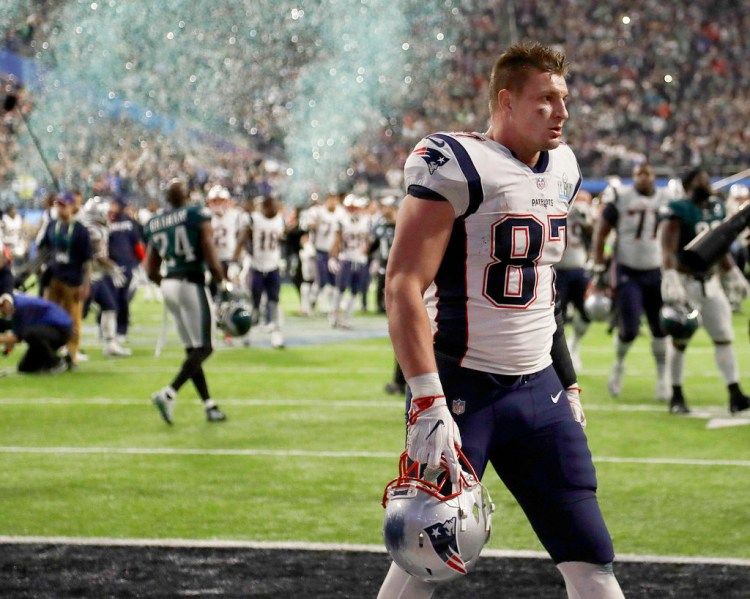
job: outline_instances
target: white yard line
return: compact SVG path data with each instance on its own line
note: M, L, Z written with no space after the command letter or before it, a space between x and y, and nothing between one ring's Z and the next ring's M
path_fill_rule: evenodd
M0 544L42 544L119 547L162 547L166 548L245 549L293 551L350 552L363 552L381 554L385 553L385 549L382 545L291 542L216 540L120 538L106 538L27 536L0 536ZM689 556L668 556L625 554L617 554L616 562L629 562L677 564L708 564L750 567L750 559L727 557ZM541 551L498 549L485 549L482 553L482 557L501 558L514 558L549 559L548 554Z
M61 446L39 447L11 446L0 446L0 454L17 454L26 453L30 454L75 455L85 454L118 455L193 455L216 456L242 456L297 457L343 459L357 458L370 459L398 459L398 454L387 452L288 450L254 449L221 449L177 448L159 447L155 448L121 447L79 447ZM604 456L594 458L594 462L621 464L635 464L664 465L750 467L750 460L721 460L678 458L637 458Z

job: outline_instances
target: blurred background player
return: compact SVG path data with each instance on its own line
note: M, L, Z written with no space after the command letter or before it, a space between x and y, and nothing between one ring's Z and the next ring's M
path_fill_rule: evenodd
M87 315L91 303L96 303L100 309L98 317L101 338L104 344L103 350L104 356L128 356L132 353L130 349L124 348L117 342L117 290L125 288L126 279L122 268L109 257L109 232L108 228L110 204L106 199L96 196L87 200L80 213L80 221L88 230L92 251L89 292L84 304L83 317Z
M145 257L145 249L140 226L127 212L127 202L123 196L116 196L109 206L109 257L120 269L124 278L123 285L115 288L115 294L117 306L117 343L126 343L130 322L130 304L135 292L133 277Z
M281 314L279 305L281 285L281 240L285 233L285 222L276 199L270 196L264 196L260 202L259 209L250 214L250 224L247 230L247 235L251 243L253 257L250 276L250 285L254 317L256 322L260 319L261 305L264 294L266 301L266 320L271 334L271 343L274 348L280 348L285 345L281 328Z
M590 280L586 269L593 225L592 206L592 194L580 189L568 213L566 233L566 246L564 254L555 268L557 274L555 282L561 312L564 318L572 322L573 333L568 342L568 346L576 372L582 369L580 354L580 343L591 322L584 306L585 297ZM571 317L569 314L571 305L574 311Z
M210 395L202 364L212 353L212 332L214 324L214 313L212 300L205 282L206 267L221 288L226 288L226 279L214 247L210 209L191 203L184 182L174 178L167 186L166 197L169 209L153 217L147 224L144 231L147 242L146 270L149 278L160 285L166 306L172 316L186 351L186 357L171 384L152 394L152 401L167 424L173 424L173 411L177 392L190 379L203 402L207 422L223 421L227 418ZM167 273L162 277L159 271L163 262Z
M336 279L335 288L333 293L331 323L334 328L351 329L351 319L358 296L367 284L368 278L368 249L370 245L370 236L371 224L370 217L365 212L368 202L366 198L349 193L344 200L344 212L339 221L339 227L329 256L329 270L335 274Z
M657 189L654 184L655 176L652 167L645 162L633 168L633 185L608 186L603 195L604 205L595 227L592 252L595 272L602 273L605 268L605 243L611 231L616 231L616 237L610 274L614 284L614 298L617 317L617 333L615 343L615 359L608 380L608 391L614 397L620 396L626 356L639 333L642 316L645 312L651 334L651 349L655 361L657 377L655 397L666 402L671 395L667 358L668 339L660 324L661 294L661 249L657 234L659 210L667 204L669 196L665 188ZM601 277L597 277L596 283L601 284Z
M665 223L662 228L661 241L663 267L661 293L665 303L675 306L687 305L698 310L704 327L714 343L716 363L727 386L729 394L729 410L733 413L748 409L750 400L742 391L739 384L739 370L732 343L734 337L732 323L732 311L727 295L745 298L748 293L748 282L727 253L716 268L712 268L705 273L691 274L680 263L678 254L696 235L721 222L726 214L724 205L718 197L712 195L712 188L708 172L700 167L690 171L683 177L682 182L686 198L670 201L664 212ZM669 406L670 413L681 414L690 412L682 390L684 376L685 352L690 338L673 337L672 341L674 349L671 356L672 393Z
M239 268L236 258L240 234L243 222L247 222L243 218L243 211L233 205L230 192L226 187L219 185L214 185L207 194L206 202L211 211L211 225L213 232L213 240L217 255L224 271L224 276L230 280L238 280ZM215 282L212 282L211 288L212 294L216 295Z
M750 201L750 188L743 184L735 184L730 187L727 197L726 206L727 218L732 217L746 203ZM729 250L736 265L747 279L748 251L748 236L750 236L750 231L746 230L740 234L732 244ZM741 311L741 299L737 297L728 297L734 313Z
M22 215L18 212L16 202L12 201L6 205L2 218L1 232L0 237L8 248L13 258L13 262L16 268L22 266L26 261L28 257L29 246L25 228L25 221Z
M325 311L329 313L329 320L332 320L331 310L332 304L332 297L335 287L335 274L329 270L329 253L334 242L344 210L341 206L339 194L332 192L327 195L323 204L311 207L308 216L308 226L316 252L316 279L312 289L313 303L319 313Z

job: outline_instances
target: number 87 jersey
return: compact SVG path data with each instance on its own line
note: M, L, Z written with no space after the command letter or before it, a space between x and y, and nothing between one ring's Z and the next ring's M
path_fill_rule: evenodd
M450 202L457 216L449 243L435 279L425 293L425 302L432 326L436 352L458 359L463 367L489 372L516 375L538 372L549 365L552 336L556 328L554 317L554 265L560 260L566 245L566 220L569 207L581 184L580 170L570 148L563 144L553 150L542 152L534 169L516 159L509 149L481 134L437 133L422 139L405 163L405 183L408 193L417 198Z

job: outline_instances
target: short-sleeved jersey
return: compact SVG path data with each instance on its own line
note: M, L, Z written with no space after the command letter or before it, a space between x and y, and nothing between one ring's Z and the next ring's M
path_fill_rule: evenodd
M481 134L439 133L423 138L405 163L405 184L410 195L428 200L448 201L454 209L456 219L446 251L434 280L425 293L424 299L432 327L436 351L459 360L462 366L478 370L511 375L531 374L549 366L552 337L556 328L554 316L554 266L564 252L568 207L580 187L581 175L574 155L567 145L542 153L534 169L516 159L509 149Z
M582 202L573 204L570 208L567 219L566 238L566 248L560 261L556 266L556 270L571 270L584 268L588 259L588 250L590 245L592 226L592 207L588 204Z
M214 212L212 215L211 223L213 231L213 239L219 260L225 262L232 260L236 250L239 233L243 224L243 219L242 212L236 208L231 208L224 210L221 214Z
M341 222L341 246L339 252L339 259L361 264L367 263L370 236L371 220L369 216L363 214L351 215L347 213L343 215Z
M315 248L319 251L329 252L336 238L336 234L340 227L340 222L344 213L344 209L338 205L333 211L329 211L325 206L321 205L311 208L309 216L310 218L309 224L313 232L313 241Z
M278 270L281 265L281 246L280 242L285 230L284 220L282 214L278 213L270 219L259 212L253 212L251 216L253 258L252 269L264 273Z
M20 214L13 216L5 213L2 217L2 225L0 228L0 236L8 246L13 256L18 257L25 257L27 250L27 244L23 233L24 221Z
M148 243L157 251L167 269L166 276L178 276L195 277L201 275L205 272L205 266L203 252L200 240L200 228L202 223L211 219L211 213L208 208L196 205L189 205L159 213L152 217L147 223L144 229L144 235Z
M695 237L700 233L719 225L726 218L726 211L724 203L713 195L704 205L700 207L690 199L672 200L662 211L663 217L667 219L676 219L680 221L680 234L678 250L682 249Z
M608 188L603 195L605 202L601 217L616 231L615 259L617 263L636 270L651 270L661 267L661 245L657 235L657 229L661 212L670 200L667 190L663 188L657 188L652 196L643 195L630 185L617 188Z

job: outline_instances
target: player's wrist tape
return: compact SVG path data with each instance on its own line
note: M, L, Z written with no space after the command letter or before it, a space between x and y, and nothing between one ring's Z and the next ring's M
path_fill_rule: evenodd
M410 390L413 397L418 398L430 396L443 396L444 394L438 373L434 372L432 373L427 373L408 378L406 382Z
M428 396L412 399L409 411L409 424L414 424L420 414L429 408L436 406L445 406L446 404L445 398L442 394L438 396Z
M568 390L577 391L580 395L581 391L581 388L579 387L577 382L576 382L566 388L566 390Z

